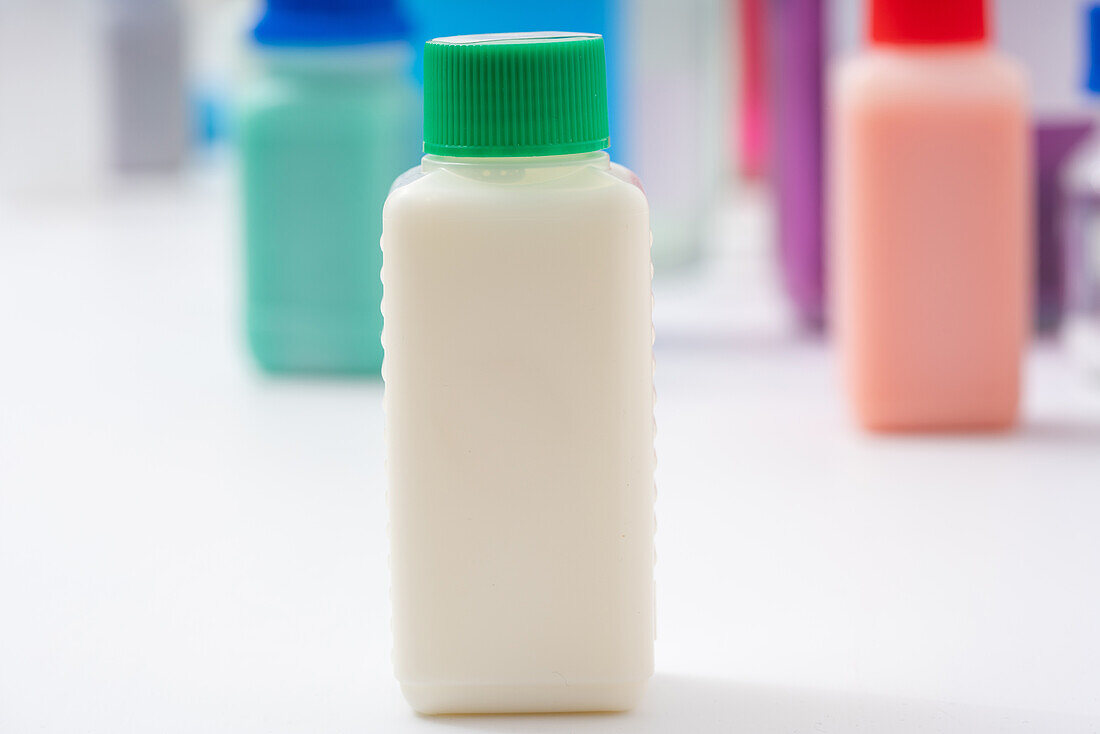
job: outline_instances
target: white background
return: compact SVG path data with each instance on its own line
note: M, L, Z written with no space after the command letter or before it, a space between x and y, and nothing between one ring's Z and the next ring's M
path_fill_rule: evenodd
M420 718L407 708L390 673L380 384L266 378L252 370L238 338L238 252L228 179L203 178L118 192L97 202L3 205L0 219L0 733L127 732L524 732L1100 732L1100 385L1071 370L1054 344L1040 345L1031 357L1024 426L1011 435L968 438L875 438L858 433L848 421L826 345L785 328L768 287L759 214L733 215L720 228L725 255L705 278L658 285L658 671L642 708L626 715Z

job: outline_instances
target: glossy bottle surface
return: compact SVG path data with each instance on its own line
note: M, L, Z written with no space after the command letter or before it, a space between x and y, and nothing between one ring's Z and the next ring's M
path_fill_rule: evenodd
M835 300L844 366L856 414L867 428L886 430L954 430L1007 428L1016 421L1022 356L1029 314L1032 215L1030 138L1024 77L1015 65L977 43L955 46L875 50L842 66L834 78Z
M411 705L423 713L538 712L628 709L635 704L653 668L654 449L650 237L647 201L628 171L610 163L604 152L539 158L457 159L431 156L396 184L384 213L385 366L395 672Z
M246 234L247 326L250 345L259 365L271 372L378 373L382 365L380 256L381 209L392 179L416 160L420 148L419 99L405 70L411 57L404 44L387 44L381 49L330 51L274 51L265 53L265 71L248 92L239 117Z

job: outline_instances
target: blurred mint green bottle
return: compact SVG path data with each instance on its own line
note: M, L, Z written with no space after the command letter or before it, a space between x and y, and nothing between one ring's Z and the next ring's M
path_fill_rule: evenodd
M246 315L248 339L254 357L264 370L276 373L380 374L383 354L381 344L381 209L393 179L418 161L421 151L420 96L411 75L412 51L405 39L409 31L393 0L270 0L254 34L258 70L242 100L239 123L246 247Z

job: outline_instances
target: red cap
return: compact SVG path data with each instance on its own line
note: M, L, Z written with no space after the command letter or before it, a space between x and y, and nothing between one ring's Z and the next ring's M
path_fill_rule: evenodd
M871 38L873 42L891 44L942 44L976 42L984 40L987 36L986 22L987 16L986 0L872 0L871 13Z

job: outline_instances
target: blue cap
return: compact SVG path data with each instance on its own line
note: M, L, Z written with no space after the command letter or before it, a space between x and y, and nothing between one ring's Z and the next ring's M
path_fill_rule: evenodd
M1085 44L1087 57L1086 64L1085 89L1094 94L1100 94L1100 3L1087 8L1087 36Z
M261 45L283 47L320 47L349 46L406 39L410 31L407 21L398 9L396 0L267 0L265 12L253 32L254 39Z

